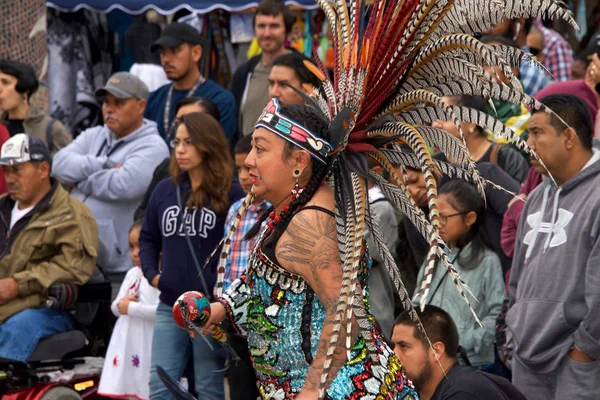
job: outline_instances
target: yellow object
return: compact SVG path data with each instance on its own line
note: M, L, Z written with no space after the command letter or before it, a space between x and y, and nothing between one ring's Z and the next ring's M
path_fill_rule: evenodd
M256 38L257 37L254 37L247 52L247 58L249 59L257 55L261 54L261 49Z
M94 381L93 380L89 380L87 381L81 382L74 385L74 389L77 391L81 391L93 386L94 385Z

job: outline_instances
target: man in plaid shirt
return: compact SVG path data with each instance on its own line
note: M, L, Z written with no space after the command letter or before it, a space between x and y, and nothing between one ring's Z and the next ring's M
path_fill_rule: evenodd
M546 72L541 69L530 63L522 63L519 69L519 78L521 82L524 92L530 96L534 96L540 90L544 88L553 82Z
M570 79L571 71L574 61L573 52L569 44L561 35L554 31L543 26L541 22L537 20L534 25L543 32L544 38L543 48L544 64L552 74L556 81L567 81Z

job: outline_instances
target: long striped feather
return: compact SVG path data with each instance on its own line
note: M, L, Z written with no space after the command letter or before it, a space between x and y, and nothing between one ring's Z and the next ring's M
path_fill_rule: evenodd
M205 267L214 256L222 244L223 246L219 260L217 271L216 294L217 297L222 297L223 285L225 270L225 265L229 255L229 251L231 247L233 237L242 218L245 214L249 206L253 203L255 196L253 190L251 190L243 201L228 232L227 233L205 262Z

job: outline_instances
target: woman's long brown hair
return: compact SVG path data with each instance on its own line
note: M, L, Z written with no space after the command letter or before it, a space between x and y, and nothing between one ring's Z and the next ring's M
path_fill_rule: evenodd
M192 191L187 202L187 208L202 208L206 199L210 199L212 209L219 215L226 214L230 205L228 193L231 187L233 172L233 161L229 150L229 146L221 126L213 117L206 113L193 113L183 116L181 124L186 127L193 145L200 155L201 159L202 178L200 187ZM181 171L176 159L174 150L170 162L170 173L175 183L179 182Z

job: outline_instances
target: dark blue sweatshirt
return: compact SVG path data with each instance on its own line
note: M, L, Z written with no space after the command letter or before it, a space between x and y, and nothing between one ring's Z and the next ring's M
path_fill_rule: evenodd
M200 97L210 100L217 106L220 114L220 122L225 134L230 141L237 129L237 114L235 100L231 92L224 89L212 80L207 79L203 84L199 86L193 96ZM164 113L169 90L173 84L167 84L151 93L148 99L144 117L157 123L160 135L164 138L166 134L164 130ZM175 118L175 109L178 102L184 98L189 90L181 90L173 89L169 119L169 126Z
M140 237L140 257L144 275L150 283L160 273L159 288L161 301L171 306L179 296L186 291L195 290L205 292L183 232L184 226L190 238L201 268L222 237L227 213L218 216L210 207L210 201L201 209L185 209L183 218L180 218L180 209L177 202L176 186L171 177L161 181L156 187L149 201ZM216 270L219 256L215 256L203 271L203 276L208 287L208 294L212 293L216 278ZM245 196L235 176L228 196L231 204ZM190 182L187 175L182 175L181 184L182 203L185 207L190 189Z

